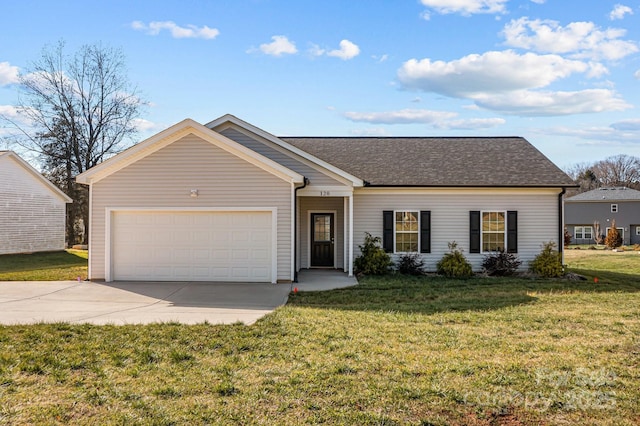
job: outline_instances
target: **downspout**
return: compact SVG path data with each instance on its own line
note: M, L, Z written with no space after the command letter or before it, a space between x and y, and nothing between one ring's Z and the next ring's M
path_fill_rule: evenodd
M297 194L298 190L305 188L309 182L308 178L304 177L303 181L303 185L294 189L293 217L294 227L294 283L298 283L298 272L297 268L298 252L298 235L297 217L298 219L297 198L298 200Z
M564 265L564 220L563 197L566 192L566 188L564 186L559 194L558 199L558 208L559 230L559 240L558 249L562 256L562 262Z

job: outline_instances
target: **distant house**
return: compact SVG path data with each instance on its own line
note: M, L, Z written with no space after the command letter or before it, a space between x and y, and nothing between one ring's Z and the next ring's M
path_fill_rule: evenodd
M230 114L203 125L188 118L77 176L77 182L90 185L89 279L169 281L226 281L291 282L301 268L335 268L353 274L353 263L367 232L381 239L384 247L395 259L412 252L423 258L428 269L433 271L452 241L456 241L476 270L480 269L485 255L500 249L517 254L525 267L539 252L544 241L560 242L563 234L563 193L575 182L522 137L277 137Z
M606 235L614 219L623 240L623 244L640 244L640 191L624 187L602 187L567 198L565 202L565 225L572 236L572 244L595 244L595 236L594 221L599 222L601 235Z
M11 151L0 151L0 254L33 252L61 250L65 248L65 216L66 204L73 201L45 178L41 174L15 153Z

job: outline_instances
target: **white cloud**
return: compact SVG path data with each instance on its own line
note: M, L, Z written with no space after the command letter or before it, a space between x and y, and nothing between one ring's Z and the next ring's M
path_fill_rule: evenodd
M270 43L260 44L260 51L267 55L280 57L285 54L293 54L297 53L297 49L294 43L288 40L286 36L279 35L271 36L272 42Z
M547 1L545 0L530 0L534 3L539 4L543 4Z
M611 124L611 128L621 131L627 131L640 132L640 118L636 119L632 119L622 120L618 122Z
M308 52L313 56L321 56L325 54L326 52L326 50L315 44L311 44L311 48L309 48Z
M327 56L337 57L343 60L348 60L358 56L360 52L360 48L355 44L348 40L342 39L339 44L340 48L327 52Z
M574 58L583 58L617 60L629 55L638 51L638 46L632 41L619 40L627 33L624 29L610 28L603 30L598 27L592 22L573 22L563 27L557 21L549 20L530 20L527 16L511 21L506 25L502 33L505 38L505 45L544 53L569 54Z
M457 13L466 16L474 14L506 13L505 5L509 0L421 0L421 3L425 6L432 9L441 14L446 14ZM428 19L428 13L427 16L423 15L423 18Z
M145 132L152 131L158 129L158 125L157 124L145 119L140 118L132 119L134 127L141 132Z
M502 118L472 118L470 119L461 119L446 121L440 123L436 123L434 127L442 129L455 130L476 130L492 128L505 124L506 120Z
M355 122L366 122L376 124L403 124L420 123L431 124L458 116L455 112L434 111L421 109L404 109L399 111L377 112L345 112L344 116L348 119Z
M519 54L509 51L490 51L481 55L473 54L450 62L412 59L404 63L398 72L399 81L406 88L438 93L453 97L470 98L482 93L502 93L517 90L544 87L559 79L567 77L574 73L588 72L589 66L583 62L565 59L557 55L538 55L533 53Z
M431 125L435 128L442 129L473 130L491 128L503 124L507 121L502 118L485 118L455 119L459 115L455 112L424 110L426 109L402 109L404 110L379 112L347 112L343 114L345 118L355 122L364 122L374 124L427 124Z
M19 82L19 69L17 66L13 66L8 62L0 62L0 86L17 83Z
M386 129L382 128L370 128L366 129L356 129L351 131L350 134L354 136L382 137L389 136L391 136L390 135Z
M13 120L14 119L19 117L19 113L16 107L15 107L11 105L0 105L0 117L5 117Z
M322 56L324 55L333 57L337 57L343 60L348 60L353 58L359 55L360 49L357 45L352 42L348 40L344 39L339 44L340 48L328 51L315 44L312 44L309 53L313 56ZM380 62L385 61L387 57L385 54L380 60ZM374 55L374 59L376 58Z
M639 80L640 80L640 69L638 70L634 73L634 77Z
M507 114L526 116L548 116L624 110L631 107L613 90L601 88L576 91L546 91L540 90L561 79L566 78L575 73L584 73L588 76L601 75L609 71L599 64L566 59L558 55L539 55L534 53L518 54L512 51L503 51L469 55L451 62L412 59L404 63L398 71L398 79L404 88L437 93L452 97L473 100L477 106Z
M388 54L385 54L381 55L372 55L371 58L380 63L387 61L389 57Z
M610 12L609 17L610 20L623 19L627 13L631 15L633 14L633 10L629 7L625 5L619 4L614 5L614 9Z
M474 100L481 107L507 114L525 116L552 116L602 112L607 111L620 111L632 107L614 91L606 89L588 89L580 91L542 91L520 90L502 94L485 94L476 96Z
M154 21L147 24L140 21L135 21L131 23L131 27L135 30L142 31L150 35L158 35L163 30L168 30L173 38L190 38L213 39L219 35L219 30L215 28L211 28L207 26L198 27L190 24L183 28L172 21Z

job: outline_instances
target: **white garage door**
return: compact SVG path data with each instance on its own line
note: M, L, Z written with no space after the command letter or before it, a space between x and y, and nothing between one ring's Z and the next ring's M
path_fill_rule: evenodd
M272 212L226 211L222 212L200 211L114 211L111 223L112 234L111 253L113 280L200 281L235 281L272 282Z

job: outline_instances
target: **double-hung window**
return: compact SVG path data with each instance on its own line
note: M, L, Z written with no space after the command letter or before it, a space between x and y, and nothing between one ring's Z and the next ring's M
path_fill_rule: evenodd
M396 211L394 227L395 231L395 253L402 253L419 252L419 211Z
M506 249L506 212L502 211L483 211L481 221L481 241L482 252L493 252Z
M581 239L587 239L589 240L593 238L593 228L590 226L576 226L574 229L574 237L576 240Z
M431 211L427 210L413 210L406 209L402 210L383 210L383 223L382 246L386 253L431 253Z

